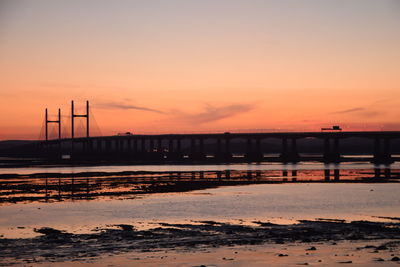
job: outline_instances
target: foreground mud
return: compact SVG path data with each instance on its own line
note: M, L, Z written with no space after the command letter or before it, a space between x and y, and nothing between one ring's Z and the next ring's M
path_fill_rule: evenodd
M134 225L118 225L105 229L94 229L92 234L73 234L51 228L42 228L34 230L42 235L34 238L18 239L0 239L0 264L7 265L30 263L60 262L79 261L100 257L132 252L136 251L142 253L163 250L167 251L176 249L196 251L200 249L244 245L277 244L286 244L301 243L306 245L317 242L331 242L331 244L345 240L382 240L381 244L365 248L374 251L392 251L397 254L400 243L400 224L398 218L391 218L392 222L378 222L358 221L348 222L337 220L331 220L301 221L297 224L291 225L280 225L267 222L253 222L253 225L230 224L211 221L194 222L190 224L176 224L160 223L157 227L147 230L136 230ZM393 254L395 262L398 255ZM309 247L310 252L316 248Z

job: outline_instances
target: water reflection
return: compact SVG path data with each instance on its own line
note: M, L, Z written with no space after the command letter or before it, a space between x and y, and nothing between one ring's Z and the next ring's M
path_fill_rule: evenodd
M372 169L341 169L334 165L327 164L323 170L301 170L285 168L281 170L243 170L201 171L147 172L103 173L80 173L73 176L66 174L55 174L42 177L36 174L0 178L0 203L34 202L39 201L44 202L70 200L87 200L101 198L122 198L133 197L139 194L153 193L178 192L203 189L226 185L236 185L256 183L310 182L389 182L397 182L400 176L398 170L392 170L389 165L376 166Z

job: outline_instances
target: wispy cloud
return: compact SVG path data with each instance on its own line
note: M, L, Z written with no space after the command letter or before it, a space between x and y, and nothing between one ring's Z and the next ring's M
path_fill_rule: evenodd
M333 112L330 114L343 114L352 113L364 111L367 109L360 107L356 107L358 108L354 108L343 110Z
M132 109L135 110L139 110L157 113L162 114L166 113L162 111L157 109L146 107L134 105L126 103L116 102L102 102L104 103L99 103L95 105L95 107L105 109L117 109L128 110Z
M211 105L207 104L202 112L195 114L188 114L179 112L178 118L191 123L199 123L199 124L216 121L235 116L241 114L245 113L255 108L255 106L250 104L235 104L219 107L215 107Z

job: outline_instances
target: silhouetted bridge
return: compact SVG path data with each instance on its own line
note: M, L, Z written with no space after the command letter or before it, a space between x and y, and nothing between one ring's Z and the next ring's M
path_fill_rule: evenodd
M370 160L376 163L389 163L399 159L392 157L393 151L392 143L400 140L400 131L366 131L292 132L250 133L228 133L190 134L169 134L147 135L130 134L113 136L90 137L89 110L89 101L86 101L86 113L79 115L75 113L73 100L71 103L71 138L61 138L61 111L58 109L58 120L48 120L47 108L45 112L45 141L38 143L37 151L42 155L49 158L60 159L62 157L81 160L94 160L99 159L116 160L168 162L201 161L231 162L266 161L297 162L303 160L317 160L327 162L338 162L350 159L343 157L344 153L339 144L353 138L369 140L368 144L355 144L363 147L363 154L374 155ZM76 139L74 121L78 116L86 119L86 137ZM304 155L306 148L299 149L298 142L307 139L309 147L319 144L319 149L316 156ZM48 140L48 123L58 123L58 140ZM350 150L346 154L353 154L358 151ZM274 145L267 140L274 140ZM331 129L341 129L337 126ZM271 157L271 153L276 155Z
M392 157L391 142L400 139L400 131L354 131L352 132L289 132L257 133L172 134L108 136L61 139L44 141L39 144L41 150L60 155L69 155L73 158L121 158L140 161L218 161L226 162L245 161L262 161L266 160L288 162L296 162L304 160L318 160L326 162L339 162L345 160L339 144L344 140L352 138L359 138L368 139L370 144L367 149L371 150L367 153L373 155L371 161L378 163L388 163L398 159ZM303 151L298 147L298 142L304 139L312 142L319 142L321 150L318 156L302 156ZM278 155L267 148L269 138L280 145ZM275 157L268 157L268 154L275 154ZM234 146L236 151L231 151Z

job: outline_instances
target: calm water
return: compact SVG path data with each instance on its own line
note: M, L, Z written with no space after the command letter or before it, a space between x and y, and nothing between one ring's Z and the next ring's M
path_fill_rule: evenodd
M298 170L313 170L336 169L371 169L378 166L383 168L388 165L377 165L367 162L347 162L339 164L327 164L316 162L302 162L295 164L271 163L236 164L194 165L126 165L104 166L81 166L73 167L69 166L65 167L40 167L18 168L0 168L0 174L20 174L43 173L67 173L90 172L111 172L134 171L150 171L155 172L178 171L212 171L235 170ZM400 169L400 162L389 165L394 169Z
M199 220L209 220L248 223L257 220L285 223L293 223L299 219L307 219L324 218L354 220L384 220L377 216L390 217L400 217L400 185L396 179L389 183L381 183L375 177L377 166L367 163L349 163L337 165L327 165L316 163L303 163L299 164L259 164L159 166L111 166L89 167L27 168L10 171L1 170L5 173L18 173L22 174L54 172L71 173L90 171L114 172L125 171L154 171L159 172L168 171L167 175L157 174L156 179L152 176L138 182L136 176L121 179L121 177L92 177L74 181L70 179L54 180L37 177L33 179L2 179L2 197L15 193L15 189L3 190L8 186L22 185L28 192L17 194L44 195L43 185L46 185L46 198L41 197L22 201L7 201L0 203L0 235L7 237L23 237L34 236L33 228L50 227L73 232L87 232L97 227L109 227L113 224L133 224L138 227L157 227L152 223L163 222L189 222ZM259 182L280 179L278 183L240 185L211 188L207 186L184 192L164 193L132 194L137 185L155 184L176 179L170 172L204 173L202 177L187 177L190 185L204 180L215 182L215 175L225 170L231 170L228 181L234 177L238 180L248 179L247 173L260 173ZM357 180L357 177L372 177L374 183L334 182L325 180L324 175L328 170L339 169L341 175L349 181ZM115 190L122 190L130 193L115 197L103 196L102 192L109 192ZM398 163L391 165L391 175L398 177L400 167ZM290 180L293 169L299 178ZM82 194L77 197L80 181L82 186ZM58 192L59 198L47 197ZM84 185L97 185L92 188L85 189ZM379 166L385 170L389 166ZM302 178L304 183L298 183ZM57 183L61 181L62 187Z

